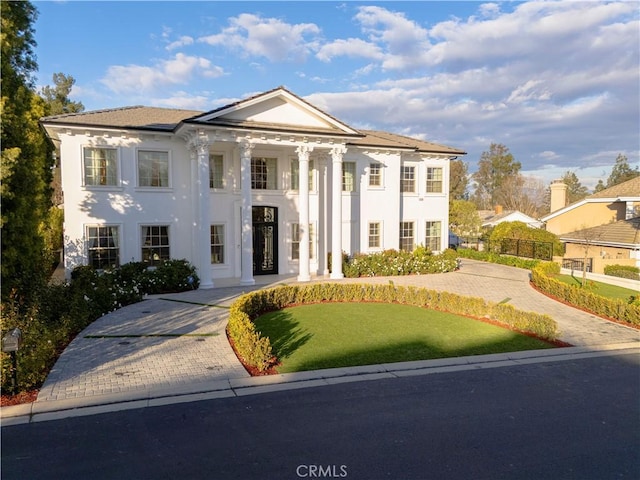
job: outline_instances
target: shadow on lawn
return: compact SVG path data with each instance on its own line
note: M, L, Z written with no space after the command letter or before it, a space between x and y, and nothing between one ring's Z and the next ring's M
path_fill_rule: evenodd
M294 352L309 341L314 336L309 333L304 333L303 329L299 327L299 322L293 320L293 316L285 311L280 310L263 315L254 321L257 329L261 334L270 337L273 352L279 360L286 359Z

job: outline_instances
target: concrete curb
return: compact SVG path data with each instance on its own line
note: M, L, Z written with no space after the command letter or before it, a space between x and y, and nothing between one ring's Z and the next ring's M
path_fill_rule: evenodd
M640 354L640 342L624 343L527 351L440 359L331 369L256 377L234 378L203 383L195 383L171 388L142 390L118 394L100 395L55 401L35 402L28 404L0 408L1 427L6 426L127 410L238 396L252 395L287 390L331 385L352 382L395 378L479 369L494 368L549 362L565 361L604 356Z

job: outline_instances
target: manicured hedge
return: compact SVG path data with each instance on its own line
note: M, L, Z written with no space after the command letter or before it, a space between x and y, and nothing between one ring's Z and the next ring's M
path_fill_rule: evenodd
M635 280L640 280L640 268L634 266L624 265L606 265L604 268L604 274L606 275Z
M273 363L273 353L268 338L261 336L251 321L263 313L284 308L291 305L325 302L375 302L408 304L457 314L490 319L520 331L533 333L543 339L554 340L557 336L557 324L549 315L519 311L510 305L488 302L481 298L465 297L456 294L413 287L405 287L389 285L346 284L321 283L307 286L284 286L252 292L241 296L231 307L227 333L234 343L238 353L247 364L261 371L268 369Z
M390 249L378 253L358 254L346 258L343 264L343 274L348 278L426 274L451 272L457 269L457 253L453 250L446 250L439 254L434 254L429 250L423 247L419 247L411 252Z
M541 291L575 306L595 314L636 325L640 325L640 305L633 301L628 301L603 297L595 294L578 286L572 286L555 279L551 275L559 272L559 266L552 262L544 262L532 270L531 281Z
M462 248L457 251L458 256L465 258L510 266L527 269L532 269L542 262L540 260L529 259L518 257L505 255L501 255L497 253L485 251L479 251L466 248Z

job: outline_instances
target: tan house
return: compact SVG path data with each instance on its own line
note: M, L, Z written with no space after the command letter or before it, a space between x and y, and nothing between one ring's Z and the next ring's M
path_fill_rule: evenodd
M582 259L586 257L590 259L591 269L594 273L602 273L605 265L610 264L632 265L640 267L640 176L602 191L566 206L566 184L555 180L551 185L551 213L541 219L546 225L546 229L558 235L566 248L564 259Z

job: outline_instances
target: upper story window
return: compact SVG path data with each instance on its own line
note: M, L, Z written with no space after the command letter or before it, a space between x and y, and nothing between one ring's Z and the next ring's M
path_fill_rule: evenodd
M371 163L369 167L369 187L382 187L382 167L380 163Z
M217 154L212 154L209 158L209 187L212 189L220 189L224 188L223 155Z
M273 190L277 189L277 159L274 158L255 157L251 159L251 188L261 190Z
M415 166L403 165L401 168L401 192L408 193L415 193Z
M138 150L138 186L143 187L169 187L169 153L166 151L152 151Z
M291 159L291 173L290 171L291 178L291 190L299 190L299 159ZM309 190L311 191L315 190L314 177L313 172L314 168L314 164L313 160L309 160Z
M356 162L342 162L342 192L354 192L355 188Z
M443 193L443 171L442 167L427 167L426 188L426 193Z
M104 148L85 147L83 150L84 160L84 186L116 186L118 181L117 154L116 149Z

